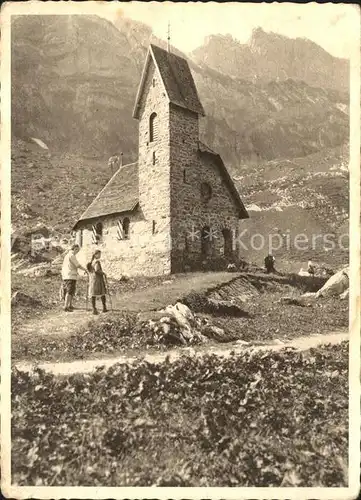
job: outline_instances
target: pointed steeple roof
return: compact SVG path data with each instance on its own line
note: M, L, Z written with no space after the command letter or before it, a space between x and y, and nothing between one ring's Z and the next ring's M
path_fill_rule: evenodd
M133 117L139 119L139 113L140 101L143 93L145 82L151 60L153 61L162 81L167 97L171 103L205 117L204 110L199 98L190 68L188 63L183 57L167 51L155 45L151 44L148 51L137 95L133 113Z

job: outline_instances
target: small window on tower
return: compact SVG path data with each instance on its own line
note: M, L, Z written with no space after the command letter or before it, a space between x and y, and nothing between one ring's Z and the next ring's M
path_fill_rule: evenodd
M154 142L157 138L158 132L158 124L157 115L156 113L152 113L150 116L149 121L149 140L150 142Z
M152 162L154 166L156 162L156 154L154 151L152 154Z
M155 234L156 232L156 222L154 219L152 222L152 234Z
M201 198L203 202L207 202L211 199L212 195L212 189L210 185L208 183L204 182L201 185L200 192L201 190Z
M184 169L183 172L183 182L186 183L187 181L186 169Z
M154 77L152 80L152 84L154 88L155 86L155 82L156 84L155 79Z

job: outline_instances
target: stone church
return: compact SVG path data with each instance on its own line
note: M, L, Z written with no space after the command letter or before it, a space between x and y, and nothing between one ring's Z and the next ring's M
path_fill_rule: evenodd
M236 241L239 228L239 221L249 217L236 188L220 156L199 140L199 118L205 116L187 60L155 45L150 45L147 55L134 107L133 117L139 121L139 149L137 162L120 167L73 227L77 239L87 257L98 247L102 253L103 267L109 276L116 278L122 275L161 275L191 270L224 268L238 253Z

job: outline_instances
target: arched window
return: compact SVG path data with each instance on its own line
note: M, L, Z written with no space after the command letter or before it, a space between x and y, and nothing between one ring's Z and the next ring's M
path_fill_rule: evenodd
M116 233L118 241L119 240L123 240L124 238L123 224L121 219L120 218L117 222Z
M103 224L100 222L99 221L96 225L96 233L100 236L104 235L103 234Z
M97 222L95 226L93 224L92 229L92 239L93 243L97 244L101 242L103 233L103 225L101 222Z
M151 114L149 120L149 140L150 142L154 142L157 138L158 132L158 124L157 115L155 112Z
M123 221L123 231L124 239L129 239L130 233L130 219L127 217L125 217Z

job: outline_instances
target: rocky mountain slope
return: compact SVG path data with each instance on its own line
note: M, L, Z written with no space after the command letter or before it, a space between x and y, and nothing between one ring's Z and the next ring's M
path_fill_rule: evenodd
M77 152L88 156L111 155L114 148L124 147L125 152L136 150L136 124L131 118L130 112L134 101L135 83L139 70L121 33L108 21L92 16L19 16L14 21L12 27L12 97L13 134L20 138L36 137L42 139L52 150Z
M249 210L250 219L242 222L242 230L246 231L243 239L247 248L243 250L244 257L262 265L265 251L257 251L250 245L252 237L258 238L254 246L258 247L261 237L256 235L262 235L266 243L274 241L274 255L278 258L287 258L301 265L309 260L317 259L338 267L348 260L349 239L348 216L349 211L348 172L348 161L349 155L348 144L304 157L287 160L274 160L253 165L243 164L238 167L234 179ZM302 245L297 243L297 235L304 235Z
M73 224L110 178L113 173L106 163L97 159L85 158L72 154L57 153L47 151L35 144L18 139L13 139L11 160L12 164L12 224L14 231L21 232L25 229L31 229L36 225L42 223L55 230L65 234L69 233Z
M95 16L46 16L46 20L37 16L20 16L13 22L12 35L13 134L19 138L38 137L54 151L67 151L91 157L105 158L120 150L126 155L135 157L137 141L137 123L132 118L132 109L146 51L151 36L150 27L128 20L120 20L118 26ZM240 157L251 158L257 156L267 159L308 155L323 148L344 143L348 133L348 93L331 90L325 84L321 89L298 79L272 80L254 82L246 75L223 74L204 63L191 62L191 68L208 117L202 121L201 129L204 140L217 149L228 162L238 162ZM267 66L269 54L257 54L257 64ZM305 65L303 59L299 66L301 72ZM290 42L287 38L284 42L286 48ZM339 79L342 79L342 60ZM273 38L269 34L272 47Z

